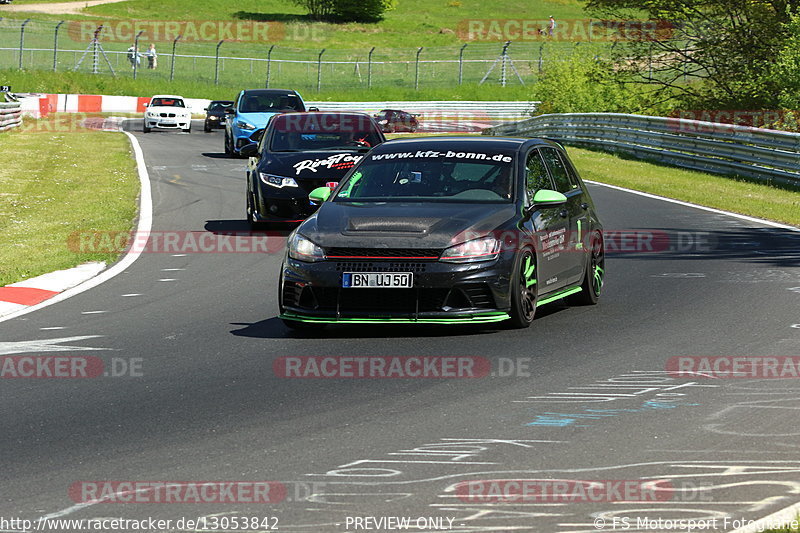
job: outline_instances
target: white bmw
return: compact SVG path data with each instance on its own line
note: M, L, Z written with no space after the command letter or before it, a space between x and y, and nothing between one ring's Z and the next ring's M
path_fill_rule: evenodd
M191 131L191 111L186 105L184 98L180 96L170 95L154 95L146 106L144 116L143 133L149 133L152 128L179 129L187 133Z

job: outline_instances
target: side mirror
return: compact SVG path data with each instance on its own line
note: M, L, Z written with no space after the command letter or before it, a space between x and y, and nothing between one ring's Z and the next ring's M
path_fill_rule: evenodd
M319 187L311 191L309 195L310 200L318 203L322 203L326 201L330 197L332 190L328 187Z
M208 112L208 108L207 107L203 109L204 111Z
M566 204L568 200L567 200L566 196L559 192L546 189L541 189L534 195L533 202L533 206L539 208L557 207Z
M258 154L258 144L254 143L249 143L251 144L246 145L240 149L240 155L247 157L256 157Z
M144 103L143 105L145 108L149 106L149 103Z
M306 111L313 112L318 112L320 111L318 107L311 107Z

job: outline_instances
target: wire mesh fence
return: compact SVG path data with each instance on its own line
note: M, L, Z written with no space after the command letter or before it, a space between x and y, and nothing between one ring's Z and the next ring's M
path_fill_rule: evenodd
M589 48L599 55L608 49L608 43L533 42L505 43L471 43L459 46L404 48L386 48L376 47L357 49L294 48L269 43L216 41L183 41L179 39L152 43L141 38L133 54L133 39L122 40L103 26L95 33L82 28L79 32L74 21L64 23L34 20L0 19L0 68L21 68L33 70L76 71L121 76L176 80L233 85L288 87L306 90L384 87L449 87L460 84L515 85L535 83L549 62L561 61L575 53L579 47ZM157 61L151 69L148 57L151 43L155 45Z

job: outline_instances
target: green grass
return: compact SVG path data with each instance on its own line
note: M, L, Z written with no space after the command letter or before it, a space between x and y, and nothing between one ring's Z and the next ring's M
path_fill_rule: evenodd
M583 178L698 204L760 218L800 226L800 187L796 190L775 187L760 183L671 167L623 157L607 153L571 147L567 150Z
M333 24L310 21L303 9L286 0L220 0L213 2L202 0L130 0L125 2L96 6L87 9L84 14L92 18L193 21L210 20L237 20L276 21L286 25L285 37L279 43L285 46L303 47L403 47L453 45L460 44L458 35L447 31L457 32L459 22L468 19L520 19L545 20L550 14L559 19L577 19L586 17L581 0L548 0L532 3L526 0L508 0L504 2L487 2L483 0L398 0L396 9L387 12L383 21L369 24ZM71 15L46 15L48 20L79 19L83 17ZM9 17L23 18L30 16L23 13L7 13ZM45 15L36 13L35 18L44 19ZM313 40L306 39L306 35L315 35ZM26 0L19 0L20 4L34 2Z
M130 231L137 209L138 180L129 142L124 134L65 128L62 118L61 127L53 128L54 122L26 121L25 128L0 133L3 163L0 167L0 286L56 270L68 268L90 261L114 262L117 254L103 253L81 253L68 245L70 236L76 232L99 231ZM4 147L14 146L12 151Z
M10 85L16 92L29 92L147 96L155 94L179 94L188 98L231 99L243 88L261 88L263 83L258 85L226 84L216 85L196 81L178 80L172 81L144 77L134 80L130 77L116 77L67 72L20 71L16 69L0 69L0 79L4 85ZM343 101L437 100L529 100L529 92L526 87L488 88L473 83L451 88L423 88L419 91L406 87L376 87L372 89L324 89L319 93L314 89L303 90L298 87L278 84L274 87L297 88L306 100Z

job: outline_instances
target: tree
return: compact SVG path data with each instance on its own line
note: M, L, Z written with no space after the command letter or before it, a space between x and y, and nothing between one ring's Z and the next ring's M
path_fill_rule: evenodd
M305 8L308 12L310 17L317 20L335 20L343 22L376 22L382 19L384 12L394 8L396 0L293 0L295 4Z
M324 20L328 18L333 14L335 2L337 0L292 0L295 4L306 9L312 19L320 20Z
M780 89L771 73L775 57L787 39L787 24L800 10L800 0L586 0L589 12L621 19L640 18L642 11L652 20L667 21L672 31L669 39L660 38L633 40L614 47L619 68L637 75L636 82L656 86L662 91L678 93L685 104L732 109L752 109L776 106Z

